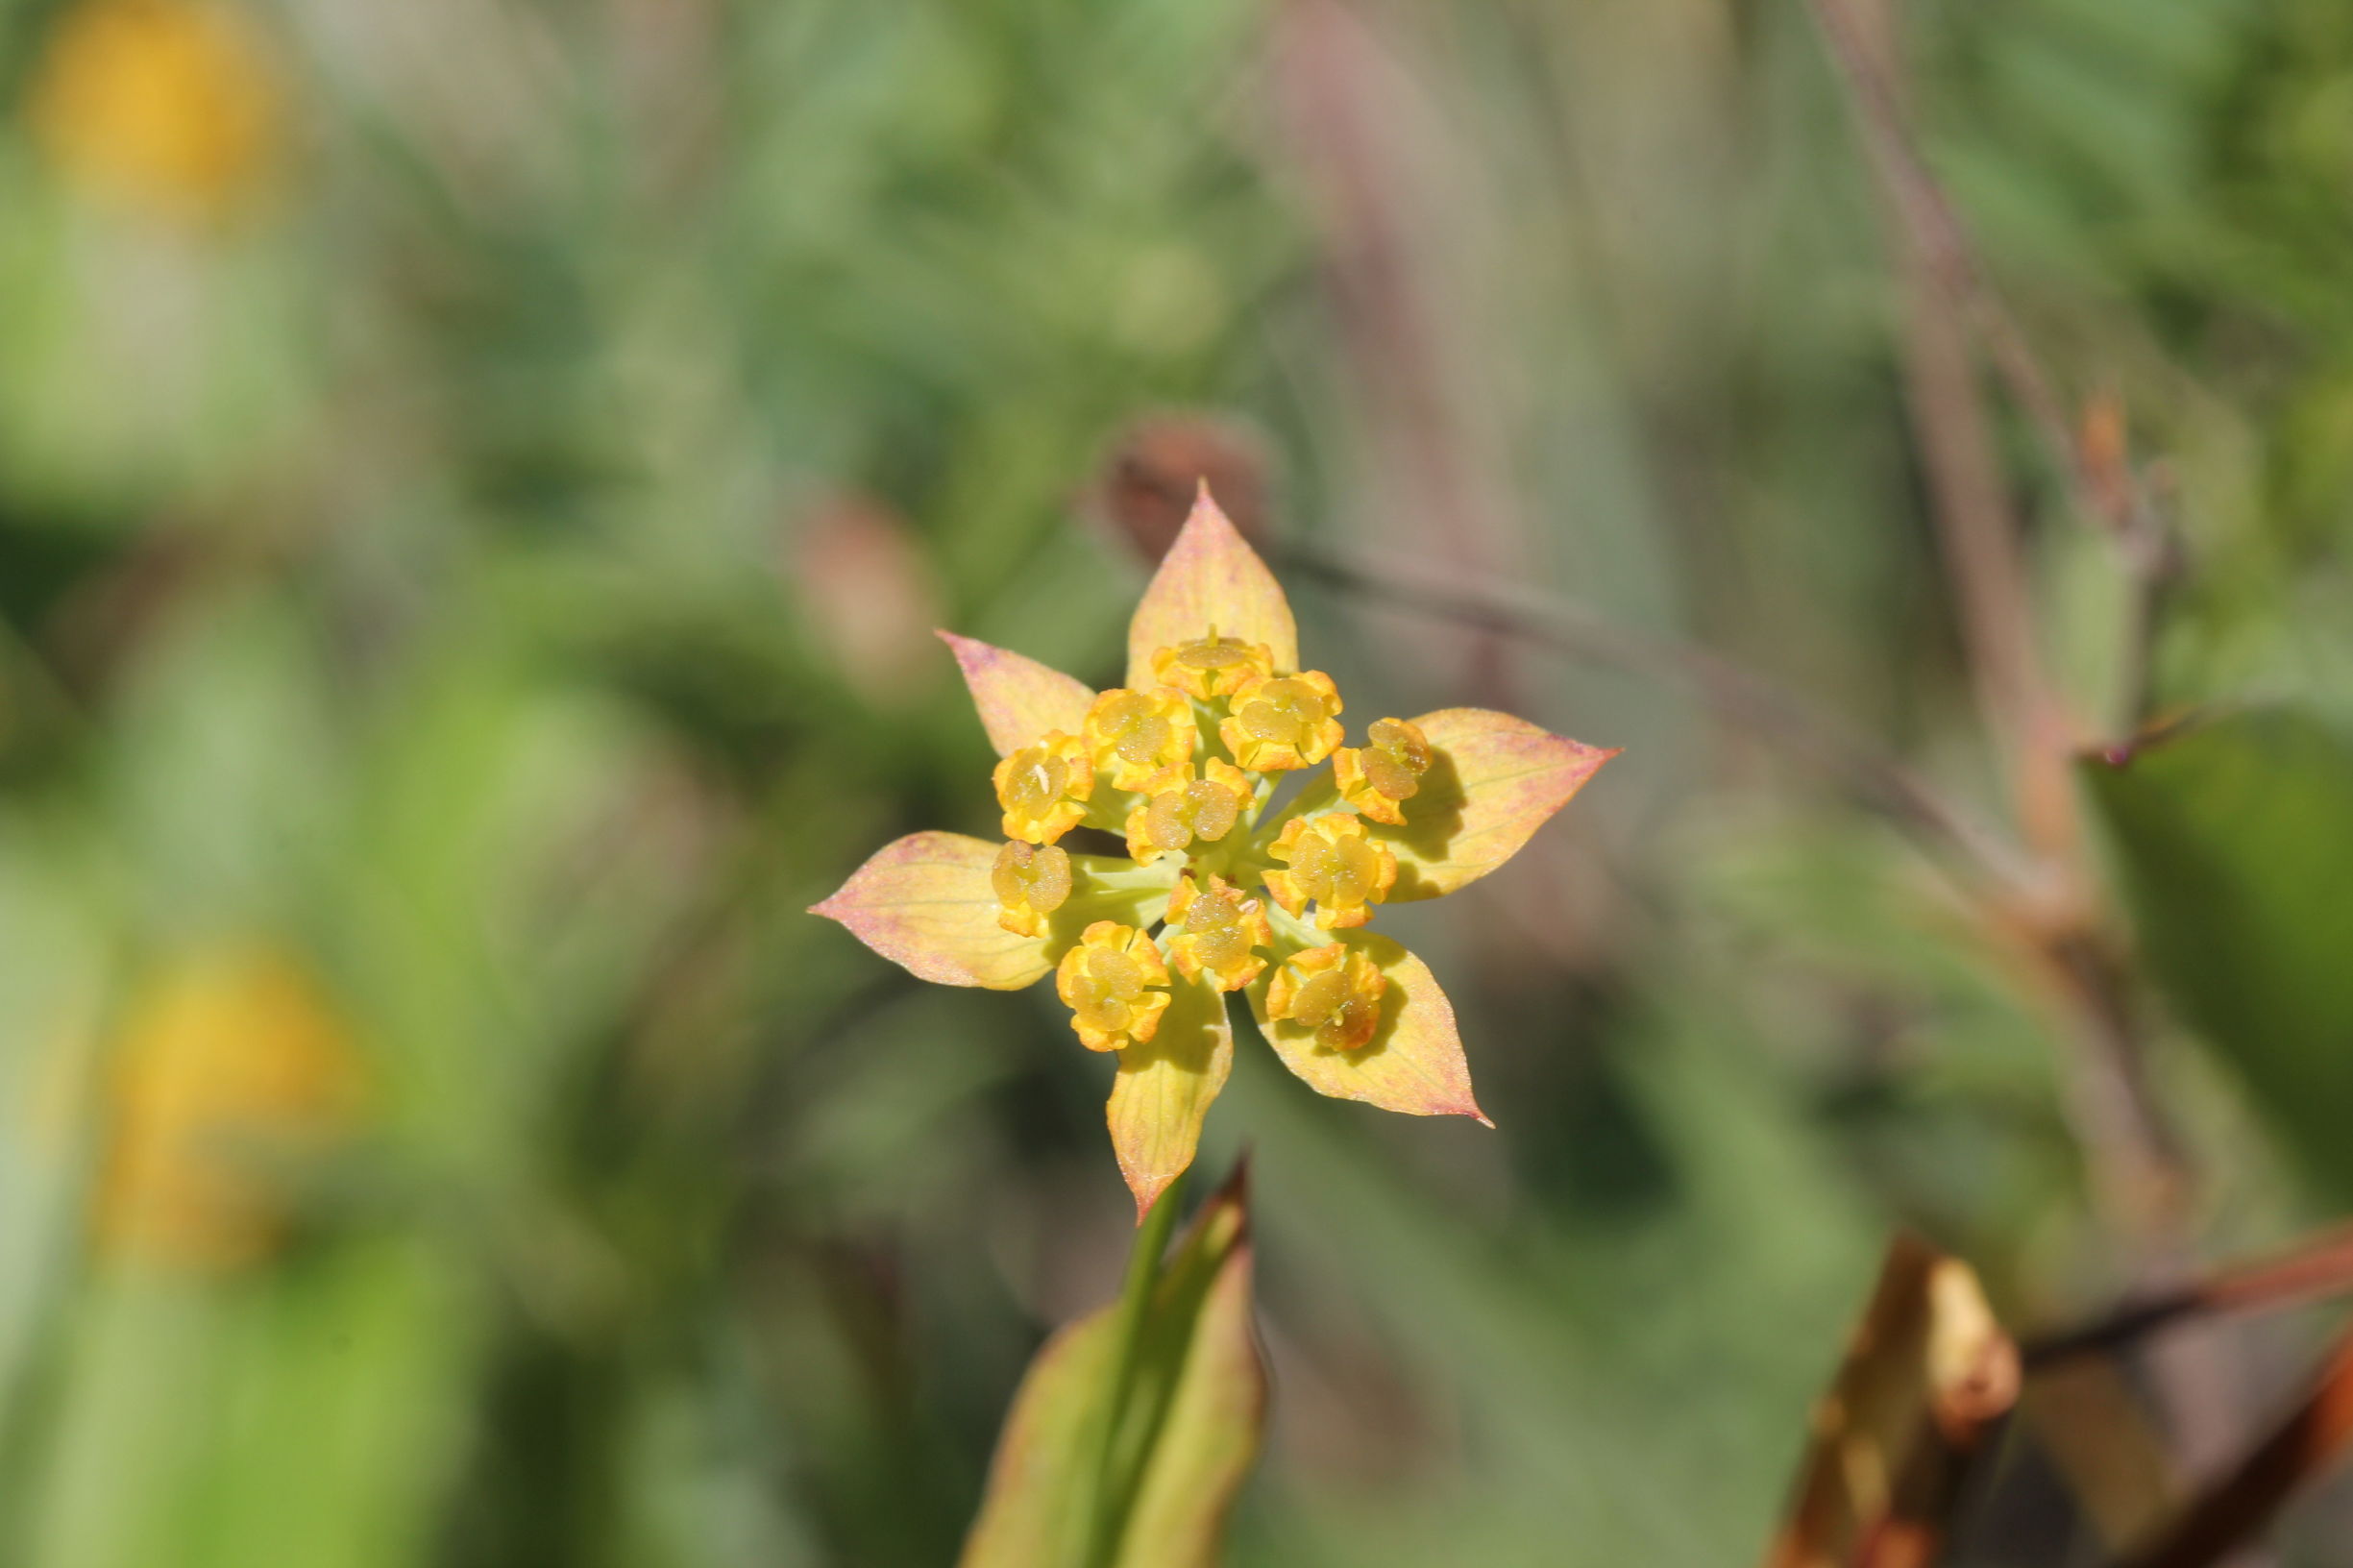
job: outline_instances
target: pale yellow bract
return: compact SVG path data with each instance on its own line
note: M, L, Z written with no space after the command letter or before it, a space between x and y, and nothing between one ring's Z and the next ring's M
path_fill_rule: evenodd
M1203 1118L1230 1073L1233 1037L1226 993L1242 992L1276 1054L1316 1091L1408 1114L1484 1116L1474 1099L1451 1005L1418 959L1365 926L1382 903L1438 896L1496 869L1613 755L1497 712L1462 708L1371 723L1363 747L1343 747L1342 695L1324 672L1298 669L1296 626L1280 586L1205 491L1133 617L1127 686L1101 693L1016 653L945 633L1000 757L995 782L1010 843L921 832L884 847L814 911L838 920L870 946L925 979L1011 990L1053 974L1082 1044L1118 1056L1107 1118L1140 1217L1194 1156ZM1081 825L1125 840L1127 856L1070 852L1056 843ZM1282 810L1268 808L1281 776L1326 763Z

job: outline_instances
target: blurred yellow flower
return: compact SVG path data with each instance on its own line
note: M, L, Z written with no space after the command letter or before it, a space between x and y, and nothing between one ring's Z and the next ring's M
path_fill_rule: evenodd
M286 1182L293 1163L316 1157L349 1135L359 1104L362 1073L348 1030L307 976L285 957L268 949L240 948L186 959L159 973L134 1006L109 1072L109 1141L96 1201L96 1229L106 1251L169 1266L207 1270L232 1268L259 1260L277 1246L287 1219Z
M1615 752L1562 738L1506 714L1466 708L1372 722L1362 747L1343 747L1342 698L1327 674L1300 668L1295 623L1279 584L1204 490L1131 622L1127 686L1102 693L1017 654L946 632L1000 761L994 777L1010 845L921 832L884 847L815 912L839 920L870 946L929 981L1014 990L1053 973L1083 1045L1119 1055L1106 1120L1140 1216L1193 1158L1204 1116L1231 1072L1229 992L1243 993L1275 1053L1316 1091L1409 1114L1483 1115L1474 1098L1450 1003L1425 966L1398 943L1364 929L1382 903L1441 896L1499 867ZM1124 835L1127 857L1072 852L1053 843L1080 828ZM1284 807L1272 805L1279 776L1326 762Z
M247 203L264 184L282 134L279 86L247 25L234 12L201 0L79 0L56 24L29 94L30 124L40 148L66 179L88 194L156 216L184 221L219 219Z

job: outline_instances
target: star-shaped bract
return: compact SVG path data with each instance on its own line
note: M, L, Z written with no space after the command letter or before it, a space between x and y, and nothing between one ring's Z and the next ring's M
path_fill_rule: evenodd
M1281 586L1204 490L1131 621L1126 687L1104 693L1006 649L945 632L1000 762L994 778L1009 842L927 831L887 845L813 912L837 919L870 947L927 981L1013 990L1053 975L1083 1044L1118 1057L1107 1115L1117 1160L1141 1215L1193 1159L1204 1116L1229 1076L1234 1042L1226 993L1243 992L1265 1037L1290 1070L1319 1092L1408 1114L1484 1116L1474 1099L1451 1005L1425 965L1366 924L1381 904L1442 896L1498 868L1612 755L1499 712L1462 707L1370 723L1362 747L1344 747L1341 695L1323 672L1300 669L1294 620ZM1056 842L1081 823L1126 839L1130 857L1068 853ZM1280 776L1327 763L1283 810L1266 809Z

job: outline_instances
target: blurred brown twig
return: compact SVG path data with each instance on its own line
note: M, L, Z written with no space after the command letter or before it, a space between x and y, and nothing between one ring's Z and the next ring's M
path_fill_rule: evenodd
M1872 745L1810 698L1693 643L1639 630L1559 598L1514 584L1446 584L1426 561L1385 563L1292 550L1276 556L1285 572L1409 611L1551 649L1567 656L1669 681L1693 693L1717 715L1812 763L1850 794L1954 867L1981 893L2014 894L2025 885L2028 870L2010 848L1900 760Z
M1992 739L2013 766L2019 826L2031 857L2029 895L1996 923L2021 939L2042 971L2079 1048L2075 1055L2075 1105L2100 1204L2139 1244L2146 1268L2172 1268L2191 1178L2180 1140L2145 1081L2141 1008L2120 940L2100 901L2071 775L2076 746L2068 715L2043 669L2019 524L1987 422L1968 332L1974 328L2020 405L2042 433L2090 515L2098 515L2062 406L2023 335L1990 285L1952 207L1914 148L1903 107L1894 12L1882 0L1812 0L1812 10L1849 93L1888 206L1900 264L1913 282L1904 355L1914 423L1930 480L1933 514L1953 582L1964 646Z
M2222 1312L2276 1309L2353 1290L2353 1224L2334 1228L2274 1256L2221 1270L2133 1302L2088 1324L2025 1340L2021 1351L2030 1374L2081 1355L2119 1350L2152 1333L2190 1318Z

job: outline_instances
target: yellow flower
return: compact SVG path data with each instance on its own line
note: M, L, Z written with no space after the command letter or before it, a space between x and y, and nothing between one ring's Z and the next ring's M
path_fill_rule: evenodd
M1259 772L1287 771L1314 766L1332 754L1345 734L1336 718L1343 706L1334 682L1320 671L1255 679L1243 684L1232 697L1232 713L1221 722L1219 735L1240 767Z
M1385 901L1398 875L1395 853L1388 845L1369 840L1362 822L1351 815L1336 813L1318 817L1290 819L1266 852L1287 869L1264 872L1265 884L1278 903L1291 916L1302 916L1311 902L1316 907L1315 923L1326 930L1363 925L1371 917L1370 905Z
M1394 942L1363 928L1381 903L1441 896L1499 867L1612 755L1492 710L1458 708L1373 724L1365 747L1341 750L1340 696L1328 675L1299 668L1296 627L1279 584L1204 491L1131 621L1125 687L1102 693L1017 654L946 633L1000 762L995 778L1011 845L931 831L885 845L816 910L919 977L944 983L1015 990L1052 974L1083 1045L1118 1054L1107 1114L1114 1148L1141 1215L1193 1158L1205 1115L1230 1074L1234 1034L1226 993L1244 992L1267 1041L1289 1069L1319 1092L1409 1114L1483 1115L1473 1096L1451 1005L1424 964ZM1125 827L1128 856L1066 854L1052 843L1091 813L1094 828ZM1279 811L1269 805L1279 774L1336 760Z
M1084 733L1096 767L1108 774L1115 789L1138 790L1170 768L1191 758L1198 735L1189 700L1183 693L1166 687L1148 690L1114 689L1095 698L1084 718Z
M1140 864L1149 864L1163 854L1182 851L1196 841L1206 843L1221 840L1233 829L1251 800L1255 783L1238 768L1213 756L1206 761L1197 779L1190 762L1174 765L1145 783L1142 801L1130 812L1124 825L1130 856Z
M1295 952L1283 962L1267 990L1264 1009L1271 1023L1290 1024L1312 1033L1316 1044L1336 1050L1357 1051L1370 1042L1379 1023L1381 999L1388 982L1363 952L1336 943Z
M1076 738L1059 731L1049 731L1035 743L1004 756L993 772L993 785L1003 813L1002 825L1007 837L1050 845L1083 821L1095 784L1095 768L1085 747Z
M1262 902L1213 872L1202 885L1189 876L1176 887L1167 910L1169 963L1188 980L1200 981L1206 973L1221 992L1239 990L1262 973L1267 961L1254 949L1272 946L1274 938Z
M234 12L201 0L84 0L61 14L31 89L31 122L40 148L68 179L95 194L166 218L213 219L227 214L260 187L280 138L279 93L257 47Z
M1151 1041L1170 1001L1167 968L1151 937L1140 929L1107 920L1089 925L1077 945L1064 955L1057 968L1057 992L1073 1011L1075 1032L1090 1050L1108 1051Z
M111 1069L111 1135L96 1193L97 1231L108 1249L169 1266L211 1270L257 1262L278 1245L293 1207L285 1177L300 1159L316 1157L348 1135L359 1105L362 1080L357 1054L346 1027L305 972L273 951L239 949L190 958L161 972L134 1006Z
M1213 634L1156 651L1153 656L1154 678L1202 700L1233 696L1241 686L1272 675L1272 655L1268 646Z
M1414 796L1434 760L1427 736L1414 724L1405 720L1384 719L1368 726L1366 747L1342 748L1333 754L1335 782L1342 799L1366 819L1394 826L1406 824L1400 803Z
M1058 846L1013 840L1001 847L992 870L992 886L1001 903L997 920L1004 930L1026 937L1039 936L1042 920L1066 902L1072 887L1069 855Z

